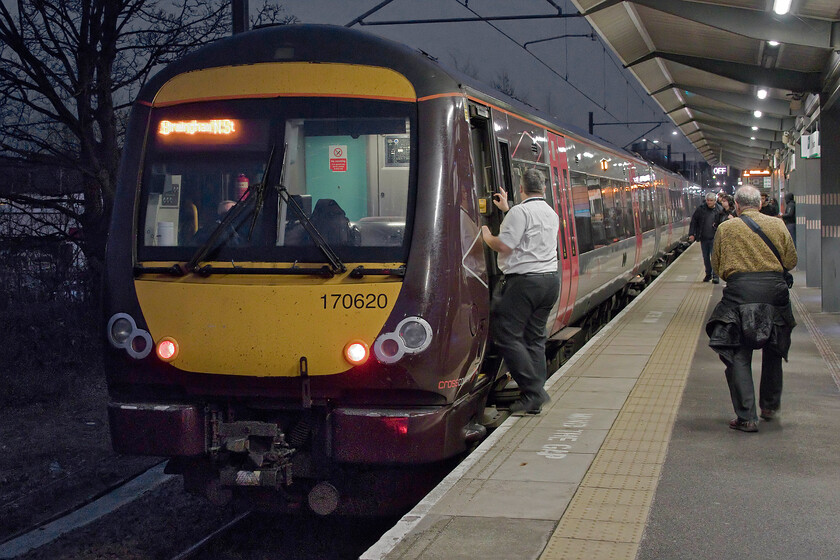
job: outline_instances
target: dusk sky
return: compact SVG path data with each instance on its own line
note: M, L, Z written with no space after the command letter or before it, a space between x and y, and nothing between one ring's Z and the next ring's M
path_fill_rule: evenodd
M660 145L672 144L673 160L681 161L683 151L689 161L703 161L701 157L652 99L644 91L600 39L593 41L587 37L568 37L528 45L528 51L519 46L527 42L565 35L582 35L592 33L592 29L582 17L557 19L482 22L375 26L355 24L354 28L401 42L429 53L448 65L469 69L481 82L492 83L505 73L510 79L517 97L571 125L583 130L588 130L588 112L593 110L595 123L668 120L645 138L660 140ZM556 14L558 5L564 14L577 14L576 8L565 0L474 0L459 0L395 0L367 18L365 22L475 17L475 13L485 17L519 15ZM297 16L302 23L322 23L344 25L380 4L382 0L280 0L288 13ZM632 125L628 126L595 126L594 133L622 148L655 125Z

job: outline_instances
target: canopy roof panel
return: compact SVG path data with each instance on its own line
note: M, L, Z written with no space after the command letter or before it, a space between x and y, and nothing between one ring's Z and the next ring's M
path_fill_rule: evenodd
M571 0L661 107L711 164L729 164L743 169L766 166L775 150L783 148L782 135L795 129L796 117L804 115L807 96L821 94L832 104L840 94L840 6L837 0L796 0L790 13L781 16L773 12L773 0L713 0L700 2L692 0ZM767 97L758 99L758 89L766 89Z

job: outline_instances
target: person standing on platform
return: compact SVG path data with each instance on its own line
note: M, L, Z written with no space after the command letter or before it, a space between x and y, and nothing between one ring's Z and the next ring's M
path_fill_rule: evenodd
M786 226L796 247L796 206L793 193L786 193L785 198L785 210L781 217Z
M787 360L792 330L796 325L791 308L788 285L784 273L797 264L797 254L792 240L781 219L760 214L760 192L753 186L743 186L735 193L735 206L740 219L730 219L720 224L714 241L712 264L715 271L726 283L721 301L716 306L705 327L710 340L708 345L718 353L725 366L725 373L736 418L730 421L729 428L746 432L758 432L755 397L751 364L754 349L762 349L762 365L759 398L760 417L768 421L777 416L780 407L782 388L782 359ZM767 237L766 242L757 231L761 231ZM771 243L778 253L778 258L771 247Z
M521 398L511 405L509 412L538 414L550 398L543 386L547 377L545 352L546 328L550 312L559 294L558 261L557 249L559 226L559 217L544 198L545 178L539 170L531 169L524 172L520 185L521 203L510 208L504 191L494 194L493 204L505 213L498 236L494 236L486 225L482 227L482 236L486 244L498 254L498 266L504 274L499 295L493 298L491 309L491 335L521 392Z
M717 218L716 227L724 221L737 217L734 204L734 198L730 195L724 195L723 197L719 197L718 200L721 210Z
M689 241L692 242L699 239L701 247L705 269L705 275L703 282L711 281L716 284L720 282L715 273L711 264L710 257L712 251L718 218L722 209L716 202L717 195L712 192L707 192L705 196L705 203L697 207L692 217L689 229Z
M778 203L775 198L771 197L766 194L761 194L761 200L760 213L770 216L778 216L779 212L779 207Z

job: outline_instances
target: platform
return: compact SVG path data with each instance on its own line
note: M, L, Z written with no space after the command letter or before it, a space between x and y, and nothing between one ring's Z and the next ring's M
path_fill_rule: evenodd
M792 296L796 320L789 362L784 364L784 388L780 418L759 422L759 432L750 434L728 429L728 421L734 416L721 362L707 344L704 322L721 296L722 286L702 282L703 267L699 244L694 244L605 328L548 380L546 387L553 400L540 416L510 417L422 501L361 557L365 560L382 559L628 559L833 558L840 549L840 365L840 315L819 313L820 289L805 288L803 274L797 274ZM757 386L761 354L757 351L753 367Z

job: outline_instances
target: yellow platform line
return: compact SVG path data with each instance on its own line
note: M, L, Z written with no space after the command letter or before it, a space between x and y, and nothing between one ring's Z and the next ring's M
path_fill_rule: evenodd
M708 284L692 285L644 368L541 556L541 560L582 560L619 559L633 560L636 556L653 500L673 427L695 351L695 343L704 324L701 320L713 292Z

